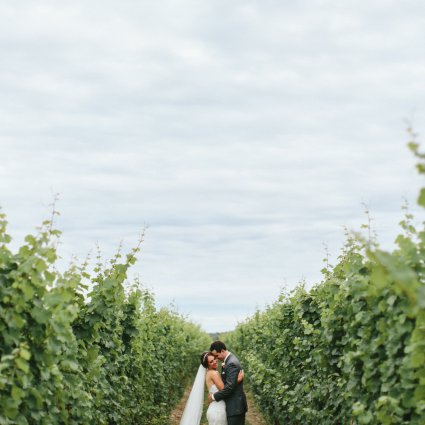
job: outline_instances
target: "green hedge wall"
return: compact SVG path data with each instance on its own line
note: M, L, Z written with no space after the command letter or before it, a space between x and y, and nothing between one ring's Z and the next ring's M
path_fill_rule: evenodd
M241 355L247 369L247 376L259 405L271 421L280 424L349 424L351 420L360 424L425 424L425 286L422 279L425 256L425 233L424 238L417 246L400 237L401 249L391 254L375 251L363 256L353 246L343 257L338 265L321 284L308 291L301 287L289 295L284 295L264 312L259 312L229 335L227 339L230 346Z
M198 355L210 342L209 336L196 326L169 309L156 309L152 294L138 288L137 282L130 287L126 283L128 269L135 261L138 247L123 259L119 252L106 269L98 264L91 277L86 266L72 266L62 274L54 267L57 260L56 244L59 232L53 229L50 221L46 221L36 236L27 236L23 245L15 253L9 248L11 239L6 230L7 221L4 214L0 214L0 424L35 424L39 425L68 424L166 424L170 409L180 398L188 377L192 378L198 364Z
M397 237L394 252L385 252L376 245L357 236L349 237L336 266L323 270L323 281L307 291L302 285L289 294L284 294L263 312L258 312L225 337L229 346L241 356L247 370L247 377L259 405L272 423L283 425L296 424L404 424L414 425L425 424L425 227L417 231L412 223L412 216L406 212L405 219L401 222L402 234ZM417 145L413 142L410 147L423 162L425 155L419 154ZM425 190L421 190L419 204L425 207ZM425 172L425 163L417 165L420 172Z

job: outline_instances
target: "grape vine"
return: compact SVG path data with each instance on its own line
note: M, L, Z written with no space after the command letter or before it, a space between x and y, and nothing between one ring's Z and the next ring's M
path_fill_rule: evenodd
M282 293L279 299L263 311L259 311L225 337L230 347L240 354L247 369L247 376L257 401L271 422L275 424L318 424L325 425L350 424L394 424L425 425L425 227L417 230L413 224L412 215L406 212L401 224L401 233L396 240L397 247L391 252L382 251L375 242L357 235L349 236L337 265L323 269L323 280L308 291L302 285L289 293ZM411 142L409 146L421 161L417 169L425 174L425 155L419 153L417 143ZM425 188L420 193L418 203L425 207Z
M6 215L0 213L0 424L38 425L67 424L167 424L169 410L179 399L188 378L192 378L197 365L198 354L209 344L211 338L200 329L169 308L156 309L153 294L134 283L126 290L127 272L136 259L139 246L123 259L119 252L107 268L98 265L91 276L86 265L73 265L62 274L54 267L57 260L56 242L61 233L54 229L50 220L44 222L37 235L28 235L17 253L9 249L11 238L7 233Z

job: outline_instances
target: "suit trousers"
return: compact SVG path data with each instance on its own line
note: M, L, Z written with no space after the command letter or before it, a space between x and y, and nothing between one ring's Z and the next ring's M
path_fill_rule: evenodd
M243 413L243 414L231 416L227 416L227 419L228 425L244 425L245 423L245 413Z

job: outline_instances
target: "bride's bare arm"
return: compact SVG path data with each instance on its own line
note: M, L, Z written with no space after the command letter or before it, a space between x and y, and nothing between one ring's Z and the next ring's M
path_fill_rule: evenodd
M208 373L208 378L215 384L218 389L218 390L222 390L224 388L224 384L220 376L218 371L211 371L209 372ZM245 371L241 370L238 375L237 382L238 384L242 382L244 379L244 372Z
M211 373L211 378L213 382L216 386L219 389L217 390L221 390L224 388L224 384L218 372L219 371L213 371L215 372Z

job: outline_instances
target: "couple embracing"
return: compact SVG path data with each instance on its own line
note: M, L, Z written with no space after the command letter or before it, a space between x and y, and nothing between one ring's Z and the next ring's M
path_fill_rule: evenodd
M244 375L238 358L233 354L228 351L224 343L220 341L216 341L211 344L210 350L201 354L200 361L201 364L199 368L188 400L185 407L181 420L180 425L199 425L201 419L204 397L204 385L206 385L208 390L209 406L207 412L208 425L244 425L245 421L245 414L247 410L247 403L245 394L243 388L243 381ZM223 362L221 377L217 369L219 360Z

